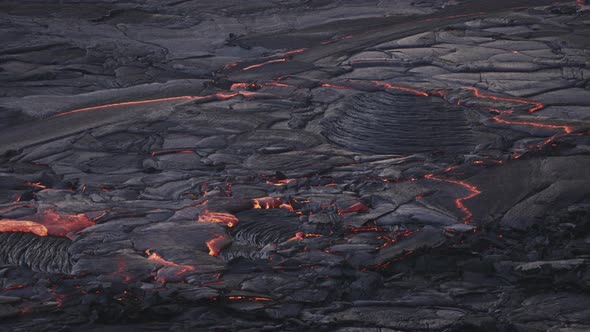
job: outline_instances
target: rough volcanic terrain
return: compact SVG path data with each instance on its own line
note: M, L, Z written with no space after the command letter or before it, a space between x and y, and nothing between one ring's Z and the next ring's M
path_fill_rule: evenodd
M4 1L0 3L0 331L293 331L384 332L397 331L574 332L590 331L590 13L585 1L525 0L317 0L266 0Z

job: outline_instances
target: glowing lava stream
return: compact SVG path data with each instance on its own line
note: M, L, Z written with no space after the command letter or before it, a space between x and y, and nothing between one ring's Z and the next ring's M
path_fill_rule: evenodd
M465 222L467 222L473 217L473 213L464 205L464 201L468 200L481 194L481 191L476 187L464 181L448 179L444 179L436 177L432 174L428 174L423 178L438 181L451 183L462 186L467 189L471 192L469 195L465 196L455 199L455 206L461 210L465 215L463 219L461 219Z
M293 206L289 203L285 203L281 198L275 197L259 197L261 198L252 199L253 207L255 209L273 209L277 208L284 209L294 212L299 215L302 213L298 211L296 212Z
M158 264L168 267L172 267L180 270L174 274L176 275L180 275L186 273L186 272L195 270L195 267L190 265L183 265L175 263L171 261L169 261L163 258L158 254L147 249L145 252L148 256L147 259Z
M498 101L504 101L516 103L520 104L524 104L535 105L527 111L530 113L533 113L540 110L544 108L544 104L540 103L541 102L530 101L522 99L505 97L501 97L490 95L485 95L480 92L478 88L472 87L463 87L467 90L473 91L475 97L483 99L488 99Z
M211 98L216 98L220 100L225 100L233 98L237 96L241 95L245 97L250 97L256 93L244 91L238 91L240 92L226 93L217 93L204 96L186 95L182 96L162 98L142 100L138 101L133 101L114 103L107 104L83 108L76 109L55 114L53 117L61 116L95 110L101 109L105 109L114 107L127 106L131 106L148 104L165 102L174 101L180 101L201 100Z
M29 220L5 219L0 219L0 232L22 232L31 233L40 236L58 236L72 238L75 233L91 226L95 225L95 222L89 218L86 214L66 215L62 215L52 210L47 210L38 213Z
M326 45L334 43L340 41L353 38L353 35L348 35L346 36L345 36L333 39L323 41L319 44L323 45Z
M281 62L286 62L290 60L287 58L279 58L281 59L276 59L267 61L262 63L256 64L243 68L242 71L247 71L256 68L264 66L269 64Z
M272 299L270 298L262 297L244 296L229 296L228 299L234 301L272 301Z
M239 219L232 214L223 212L212 212L206 209L198 217L197 221L202 222L222 223L226 225L231 228L238 224Z
M215 238L211 239L206 242L206 245L209 250L209 255L214 256L218 256L221 251L226 243L227 239L224 235L215 234L216 236Z
M551 129L558 129L562 130L567 134L571 133L575 130L570 126L564 125L555 125L538 123L534 122L520 121L515 121L503 119L499 117L493 117L492 120L498 123L504 124L519 125L529 126L533 127Z
M378 81L371 81L371 83L376 84L374 85L380 86L386 89L391 89L409 92L413 93L417 95L426 97L430 95L429 94L423 91L418 90L410 88L399 86L394 85L386 82Z

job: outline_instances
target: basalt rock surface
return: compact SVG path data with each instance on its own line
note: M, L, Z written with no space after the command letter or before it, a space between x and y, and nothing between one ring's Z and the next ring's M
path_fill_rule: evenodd
M468 1L150 1L3 2L0 6L0 269L0 331L421 331L558 332L590 330L590 59L590 18L585 1L526 0Z

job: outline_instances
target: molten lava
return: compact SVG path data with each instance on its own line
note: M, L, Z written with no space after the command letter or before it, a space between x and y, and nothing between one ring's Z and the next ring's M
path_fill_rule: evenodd
M296 212L294 208L291 204L283 202L281 198L275 197L263 197L257 198L252 200L254 209L272 209L279 208L286 209L292 212Z
M380 86L386 89L392 89L397 90L414 93L415 94L419 96L423 96L426 97L430 95L426 92L419 90L401 86L394 85L390 83L379 81L371 81L371 83L376 84L374 85Z
M258 84L252 83L238 82L240 83L234 83L230 86L230 90L235 91L235 90L244 89L257 89L261 87Z
M543 123L523 121L516 121L503 119L499 117L494 117L491 119L495 122L503 124L518 125L531 126L531 127L551 129L557 129L562 130L566 133L572 133L574 130L573 126L561 125L543 124Z
M153 151L151 154L152 157L161 156L159 155L176 154L192 154L196 153L192 150L179 150L173 149L175 150L167 150Z
M322 45L326 45L334 43L340 41L348 39L353 38L353 35L349 35L345 36L329 40L323 41L321 43Z
M246 67L241 70L246 71L253 69L268 65L269 64L281 62L286 62L290 60L287 58L279 58L281 59L276 59L267 61L262 63L256 64Z
M271 82L263 84L264 87L293 87L294 85L287 84L283 83L274 82Z
M77 113L101 109L106 109L115 107L140 105L173 101L189 101L193 100L197 101L210 100L225 100L233 98L240 95L246 97L250 97L254 95L254 92L240 91L241 92L229 93L218 93L202 96L187 95L174 97L152 99L107 104L83 108L63 112L53 115L56 116L62 116Z
M158 254L147 249L145 252L148 256L147 259L153 262L167 267L171 267L179 270L175 272L175 275L181 275L187 272L195 270L195 267L190 265L183 265L175 263L176 262L169 261L163 258Z
M436 177L432 174L427 174L424 178L428 179L450 183L462 186L471 192L468 195L455 199L455 203L456 207L460 209L465 215L463 221L467 222L473 217L473 213L464 205L464 201L468 200L481 194L481 191L476 187L464 181L448 179L444 179Z
M272 299L270 298L262 297L244 296L229 296L228 299L234 301L272 301Z
M282 180L270 181L265 181L266 184L270 184L276 186L282 186L291 183L295 183L298 181L295 179L280 179Z
M86 214L67 215L63 215L51 210L45 210L33 216L32 220L0 219L0 232L26 232L35 234L39 236L59 236L72 238L75 233L95 224L94 221L90 220Z
M46 189L48 187L44 185L40 182L26 182L25 184L29 186L30 186L42 189Z
M353 233L375 232L387 232L388 230L386 229L374 226L363 226L361 227L347 226L347 229Z
M288 51L283 54L288 55L298 54L306 51L308 49L306 48L298 48L300 49L296 49Z
M226 225L231 228L238 224L239 219L232 214L223 212L212 212L206 209L198 217L197 221L202 222L222 223Z
M479 98L492 100L497 101L504 101L511 102L519 104L524 104L532 105L534 106L527 110L529 113L533 113L544 108L544 104L538 102L515 98L500 97L496 96L482 94L478 88L472 87L465 87L465 89L473 91L475 97Z
M476 16L486 14L486 12L478 12L476 13L462 14L449 16L437 18L431 18L422 20L421 22L428 22L440 20L445 20L459 18L465 17ZM529 7L524 7L527 8Z
M195 98L195 96L180 96L174 97L152 99L138 101L134 101L115 103L96 106L77 109L60 113L54 116L61 116L76 113L94 110L122 106L130 106L147 104L154 103L172 101L186 100L190 100Z
M219 235L215 234L218 235L214 238L207 241L206 244L209 250L209 255L214 256L218 256L221 251L225 246L228 242L228 239L223 235Z
M356 212L364 212L369 210L369 209L365 204L361 202L358 202L354 204L347 207L343 209L338 211L339 216L340 215L343 215Z
M36 222L31 221L19 220L6 219L2 219L0 222L0 232L23 232L30 233L34 234L38 236L48 236L48 229L43 225Z
M323 237L323 235L321 234L311 233L297 232L294 236L288 239L287 241L300 240L302 240L309 237Z
M349 86L339 85L338 85L330 83L322 83L321 87L325 87L329 88L340 89L354 90L355 89Z

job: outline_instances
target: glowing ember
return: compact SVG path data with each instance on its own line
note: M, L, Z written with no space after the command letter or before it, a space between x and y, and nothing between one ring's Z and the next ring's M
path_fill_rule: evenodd
M74 233L94 225L94 221L90 220L86 214L66 215L62 215L52 210L47 210L37 214L30 220L0 219L0 232L27 232L35 234L39 236L60 236L73 237Z
M241 70L245 71L260 67L265 66L269 64L281 62L286 62L290 60L287 58L279 58L281 59L276 59L267 61L262 63L256 64L244 68Z
M212 212L208 210L204 210L198 217L197 221L202 222L222 223L226 225L230 228L236 226L239 221L237 217L232 214L223 212Z

